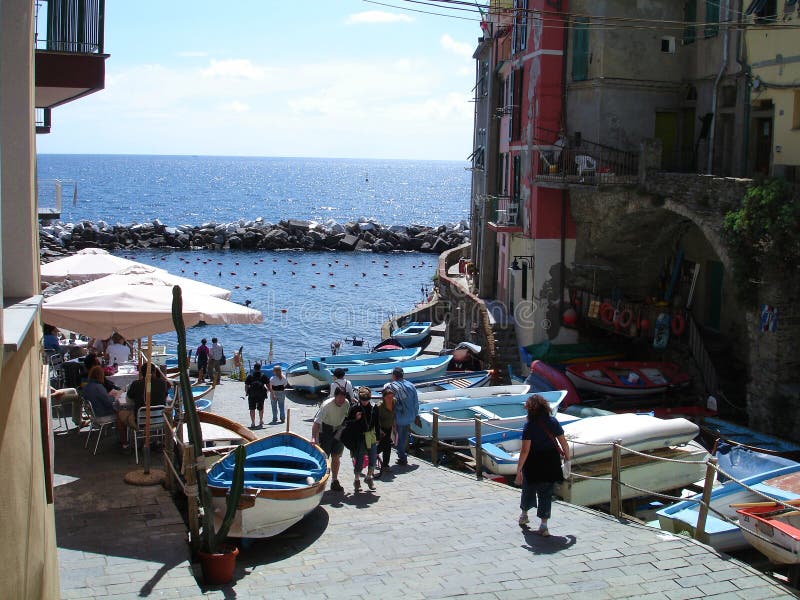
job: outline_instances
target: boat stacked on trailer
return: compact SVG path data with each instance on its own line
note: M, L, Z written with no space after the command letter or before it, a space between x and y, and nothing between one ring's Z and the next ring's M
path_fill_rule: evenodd
M394 368L400 366L404 372L404 379L413 383L441 377L445 374L450 360L450 356L437 356L428 358L367 364L333 365L327 364L314 359L306 359L305 363L309 374L327 386L334 379L333 370L339 368L344 370L346 379L350 380L354 386L374 387L389 382ZM377 357L386 354L385 352L376 353Z

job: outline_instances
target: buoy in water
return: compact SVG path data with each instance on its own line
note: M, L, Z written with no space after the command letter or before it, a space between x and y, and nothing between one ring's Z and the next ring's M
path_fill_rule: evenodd
M281 313L286 313L288 312L287 309L283 308L281 309L280 310Z

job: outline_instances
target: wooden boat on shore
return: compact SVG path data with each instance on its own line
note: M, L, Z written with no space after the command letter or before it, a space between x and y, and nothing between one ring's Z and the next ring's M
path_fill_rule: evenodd
M364 365L376 365L411 360L417 357L421 353L421 348L400 348L402 349L386 350L381 352L377 352L346 354L340 354L321 357L307 357L307 360L312 360L330 366L330 368L355 366Z
M786 503L798 508L788 508L780 504L767 502L737 509L742 532L746 540L773 563L795 565L800 564L800 500Z
M413 383L420 381L441 377L446 371L450 356L438 356L429 358L400 361L378 364L368 364L348 366L338 365L334 366L325 364L312 359L305 359L308 373L319 380L328 384L333 380L333 368L344 368L346 378L352 382L353 386L359 386L374 387L389 382L394 368L398 366L403 368L404 374L404 379Z
M740 424L735 423L716 417L706 416L699 420L701 438L708 448L713 448L718 441L742 446L758 452L780 456L796 461L800 461L800 444L768 434L759 432Z
M422 380L414 383L419 393L438 391L463 390L465 389L485 387L490 383L492 375L492 371L484 370L478 371L470 371L446 372L445 376L436 378L429 380Z
M546 341L542 343L519 347L523 364L529 364L535 360L539 360L551 365L557 365L563 368L570 364L575 364L623 359L625 357L623 346L615 344L599 344L590 342L570 344L556 344Z
M509 385L475 387L463 389L455 389L435 391L422 391L418 389L418 397L420 405L431 403L439 403L469 398L479 398L502 397L514 395L515 396L527 394L528 390L526 384L509 384Z
M699 540L720 551L727 552L744 549L748 544L737 524L725 521L720 515L732 520L737 521L736 509L730 505L764 500L762 496L743 487L737 480L760 493L784 501L800 497L796 492L780 488L776 485L782 476L800 472L800 463L780 457L763 454L741 447L734 446L725 448L717 454L720 468L734 478L723 482L712 490L710 500L712 510L708 512L705 528ZM662 530L674 533L688 532L692 537L696 537L698 514L700 505L697 501L703 497L700 493L691 498L671 505L657 511L658 524Z
M528 417L524 406L529 394L524 394L501 396L491 396L480 398L465 398L420 404L420 424L411 424L411 430L416 436L431 437L433 430L433 410L437 409L440 416L438 423L438 438L442 440L466 439L475 434L475 417L479 417L487 433L495 431L494 427L521 429ZM541 394L550 404L553 415L566 422L577 418L562 413L555 414L566 393L562 391L552 391Z
M416 346L426 339L430 334L432 322L411 322L391 332L391 337L398 341L404 348Z
M567 366L566 375L578 390L592 391L615 396L627 396L636 397L661 393L671 389L688 385L689 377L677 364L662 362L640 362L636 361L620 362L607 361Z
M529 387L529 391L533 393L556 390L565 390L567 395L562 405L562 409L574 404L580 404L580 398L571 381L563 372L550 365L539 360L534 360L530 366L530 372L528 376L524 381Z
M319 505L330 475L329 460L322 449L301 436L287 431L256 440L245 445L246 453L244 493L229 534L232 537L269 537L280 533L299 521ZM227 495L230 489L236 457L231 453L211 466L208 472L208 484L214 498L215 520L218 525L225 512Z
M235 446L254 441L258 438L255 433L244 426L223 416L207 412L199 412L198 417L200 422L204 444L203 453L208 456L219 455L221 451L227 454ZM182 440L187 440L189 436L185 422L181 427Z

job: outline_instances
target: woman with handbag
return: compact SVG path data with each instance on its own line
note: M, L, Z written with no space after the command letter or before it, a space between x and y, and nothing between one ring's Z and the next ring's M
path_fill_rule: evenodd
M357 394L358 403L350 409L343 441L351 450L351 455L354 462L354 491L357 493L361 491L360 477L365 455L368 457L368 471L364 481L370 490L375 490L374 473L377 457L377 442L380 432L378 410L371 402L371 390L366 387L360 387Z
M517 466L516 483L522 486L520 507L522 511L518 519L519 526L524 526L529 523L528 510L537 507L537 516L542 520L537 532L544 537L549 536L548 521L551 515L551 505L555 482L564 481L561 461L570 459L569 447L560 424L550 413L550 405L542 396L535 394L527 399L525 406L528 414L527 421L522 434L522 442Z

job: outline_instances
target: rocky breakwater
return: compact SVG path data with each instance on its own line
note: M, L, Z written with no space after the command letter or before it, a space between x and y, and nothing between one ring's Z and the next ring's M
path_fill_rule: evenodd
M57 255L76 251L86 247L99 247L109 250L127 250L153 248L218 250L223 249L272 250L286 249L389 252L396 251L414 251L438 254L468 241L470 233L466 221L435 227L419 225L402 226L398 225L386 226L366 218L343 224L330 220L323 223L292 219L273 224L260 219L221 224L208 222L198 226L167 226L157 219L149 223L123 225L84 221L73 224L59 222L40 226L40 239L43 253Z

